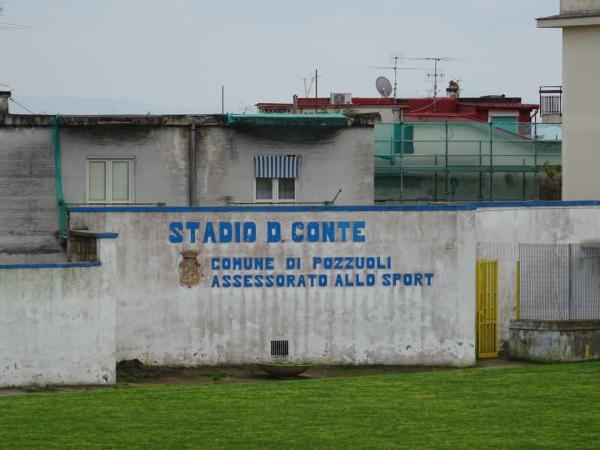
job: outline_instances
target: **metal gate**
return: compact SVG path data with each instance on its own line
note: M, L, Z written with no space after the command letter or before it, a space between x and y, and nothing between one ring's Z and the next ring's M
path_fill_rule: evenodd
M477 264L476 307L476 326L477 334L476 338L478 358L496 358L498 355L498 264L497 260L479 260Z

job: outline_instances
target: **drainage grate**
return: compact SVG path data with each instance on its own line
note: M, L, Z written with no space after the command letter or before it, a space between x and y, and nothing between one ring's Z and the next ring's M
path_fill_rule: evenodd
M271 356L288 356L289 352L289 341L287 340L274 340L272 341L271 342Z

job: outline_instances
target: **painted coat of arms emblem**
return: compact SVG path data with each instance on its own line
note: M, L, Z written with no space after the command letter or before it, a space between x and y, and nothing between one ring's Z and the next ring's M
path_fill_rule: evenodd
M180 252L183 258L179 265L180 273L180 284L189 288L193 287L199 283L202 277L200 270L201 266L197 259L199 252L191 250Z

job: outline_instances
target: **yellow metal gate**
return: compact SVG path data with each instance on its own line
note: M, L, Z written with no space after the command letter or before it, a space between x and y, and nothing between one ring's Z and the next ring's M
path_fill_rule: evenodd
M481 260L477 262L476 311L476 320L477 334L476 338L477 346L477 358L497 358L498 352L498 262L494 260Z

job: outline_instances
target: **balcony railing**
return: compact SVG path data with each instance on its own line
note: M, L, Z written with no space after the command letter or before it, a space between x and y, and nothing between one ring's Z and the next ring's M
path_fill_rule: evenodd
M540 101L540 116L555 115L562 115L562 86L541 86L539 91Z

